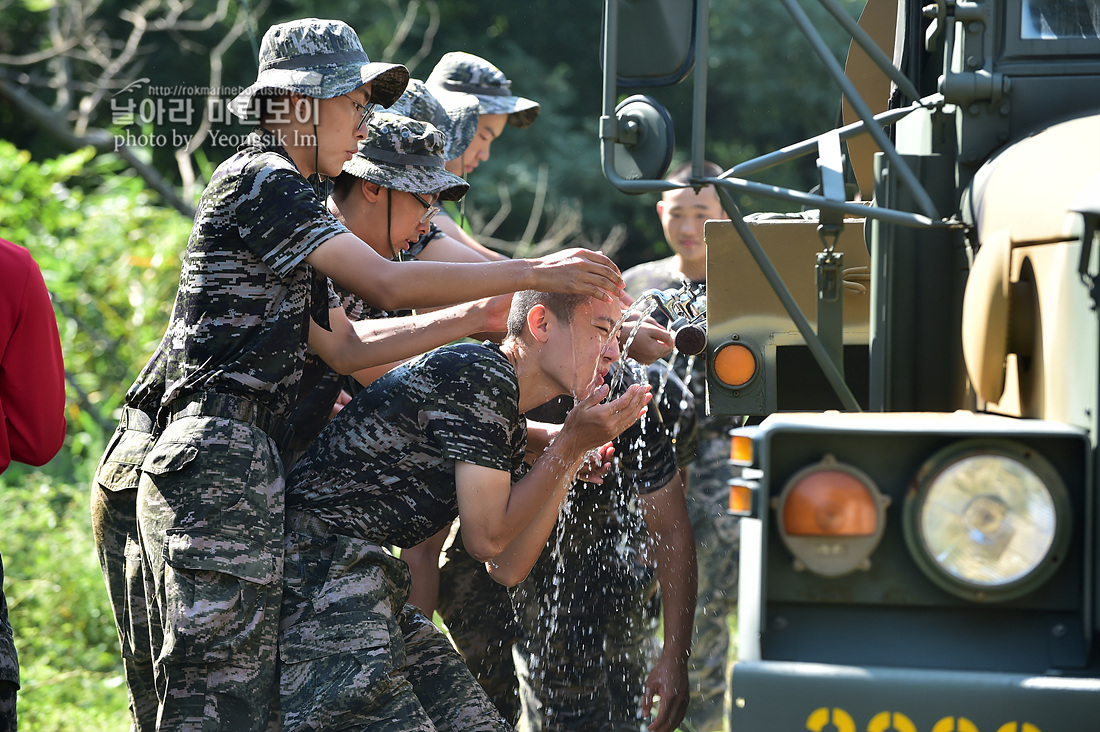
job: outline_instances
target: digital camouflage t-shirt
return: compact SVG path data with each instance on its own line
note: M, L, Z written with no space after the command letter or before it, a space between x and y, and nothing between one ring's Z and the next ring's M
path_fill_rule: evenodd
M163 404L204 390L235 394L263 404L276 415L284 415L296 400L305 356L311 310L319 308L324 323L326 280L303 260L325 241L348 230L332 215L271 133L261 130L250 135L237 153L218 167L201 198L181 269L180 284L172 316L158 353L164 363L144 371L131 392L158 391L144 387L143 379L164 378Z
M523 473L522 461L526 445L526 426L518 411L518 377L505 356L492 344L462 343L439 348L387 373L358 395L331 421L294 467L287 481L286 502L288 511L296 509L321 518L338 533L363 539L382 545L412 546L432 536L457 516L455 460L510 472L515 480Z

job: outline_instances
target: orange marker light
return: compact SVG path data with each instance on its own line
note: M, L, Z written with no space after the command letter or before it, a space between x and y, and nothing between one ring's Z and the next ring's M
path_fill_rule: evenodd
M795 571L808 571L823 577L840 577L858 570L867 571L872 567L871 558L886 529L886 509L890 502L888 497L882 495L872 478L856 466L838 461L833 454L824 454L820 461L806 466L792 475L787 481L780 496L773 501L780 538L794 556Z
M804 475L790 491L783 506L782 522L785 532L792 536L869 536L875 533L877 526L877 510L875 500L868 488L856 476L841 470L824 469Z
M741 435L734 435L731 440L731 461L739 465L747 466L751 466L753 462L753 441L750 437Z
M715 354L713 360L713 366L715 374L722 382L731 387L742 387L754 378L757 368L756 357L749 348L739 343L730 343L721 347Z
M729 511L734 514L740 516L752 516L752 489L750 486L740 482L732 481L729 484Z

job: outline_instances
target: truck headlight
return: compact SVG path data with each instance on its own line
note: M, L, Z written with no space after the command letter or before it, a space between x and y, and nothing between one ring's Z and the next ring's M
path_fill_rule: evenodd
M1036 451L1007 440L967 441L946 447L930 457L917 473L907 496L904 513L905 538L917 563L932 581L954 595L975 601L1000 601L1018 597L1039 587L1058 567L1070 537L1069 498L1063 482L1049 462Z

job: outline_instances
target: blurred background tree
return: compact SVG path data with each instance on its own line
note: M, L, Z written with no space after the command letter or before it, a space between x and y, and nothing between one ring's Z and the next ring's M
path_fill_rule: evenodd
M0 23L0 93L9 103L0 108L0 135L40 159L86 144L122 157L171 205L188 214L212 169L233 151L233 143L251 128L226 118L224 103L256 76L256 50L264 30L273 23L304 16L341 17L358 30L372 59L405 63L416 77L425 78L443 53L461 49L490 59L512 79L515 92L541 102L543 114L532 128L508 131L492 148L496 159L476 171L467 206L490 221L501 207L501 189L507 190L508 213L492 233L497 240L514 242L527 235L537 242L561 215L577 220L570 244L601 245L616 226L625 226L625 243L616 254L625 267L652 257L661 238L651 206L656 198L623 196L608 185L600 172L597 127L603 93L599 58L602 3L586 0L480 0L377 0L367 5L340 0L319 3L300 0L91 0L7 0ZM826 130L838 116L839 95L779 4L728 0L712 2L709 79L707 156L725 167ZM677 142L676 163L688 156L690 144L691 75L679 85L651 92L672 111ZM846 54L848 38L816 2L803 2L839 59ZM814 185L812 162L779 174L771 181L805 188ZM744 199L745 211L775 209L775 203ZM863 0L845 0L854 17ZM542 214L536 227L529 222L533 208Z

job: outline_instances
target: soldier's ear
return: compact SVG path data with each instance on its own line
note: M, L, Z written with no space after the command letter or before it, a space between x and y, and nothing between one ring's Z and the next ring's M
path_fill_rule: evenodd
M360 184L360 189L364 198L372 203L377 201L381 196L382 188L379 184L363 179Z
M535 305L528 311L526 321L528 330L537 341L544 343L548 341L552 324L552 315L549 310L545 305L540 303Z
M311 110L314 99L293 91L288 96L292 112L291 119L306 120L312 119L312 115L316 113L316 110ZM305 104L304 110L301 106Z

